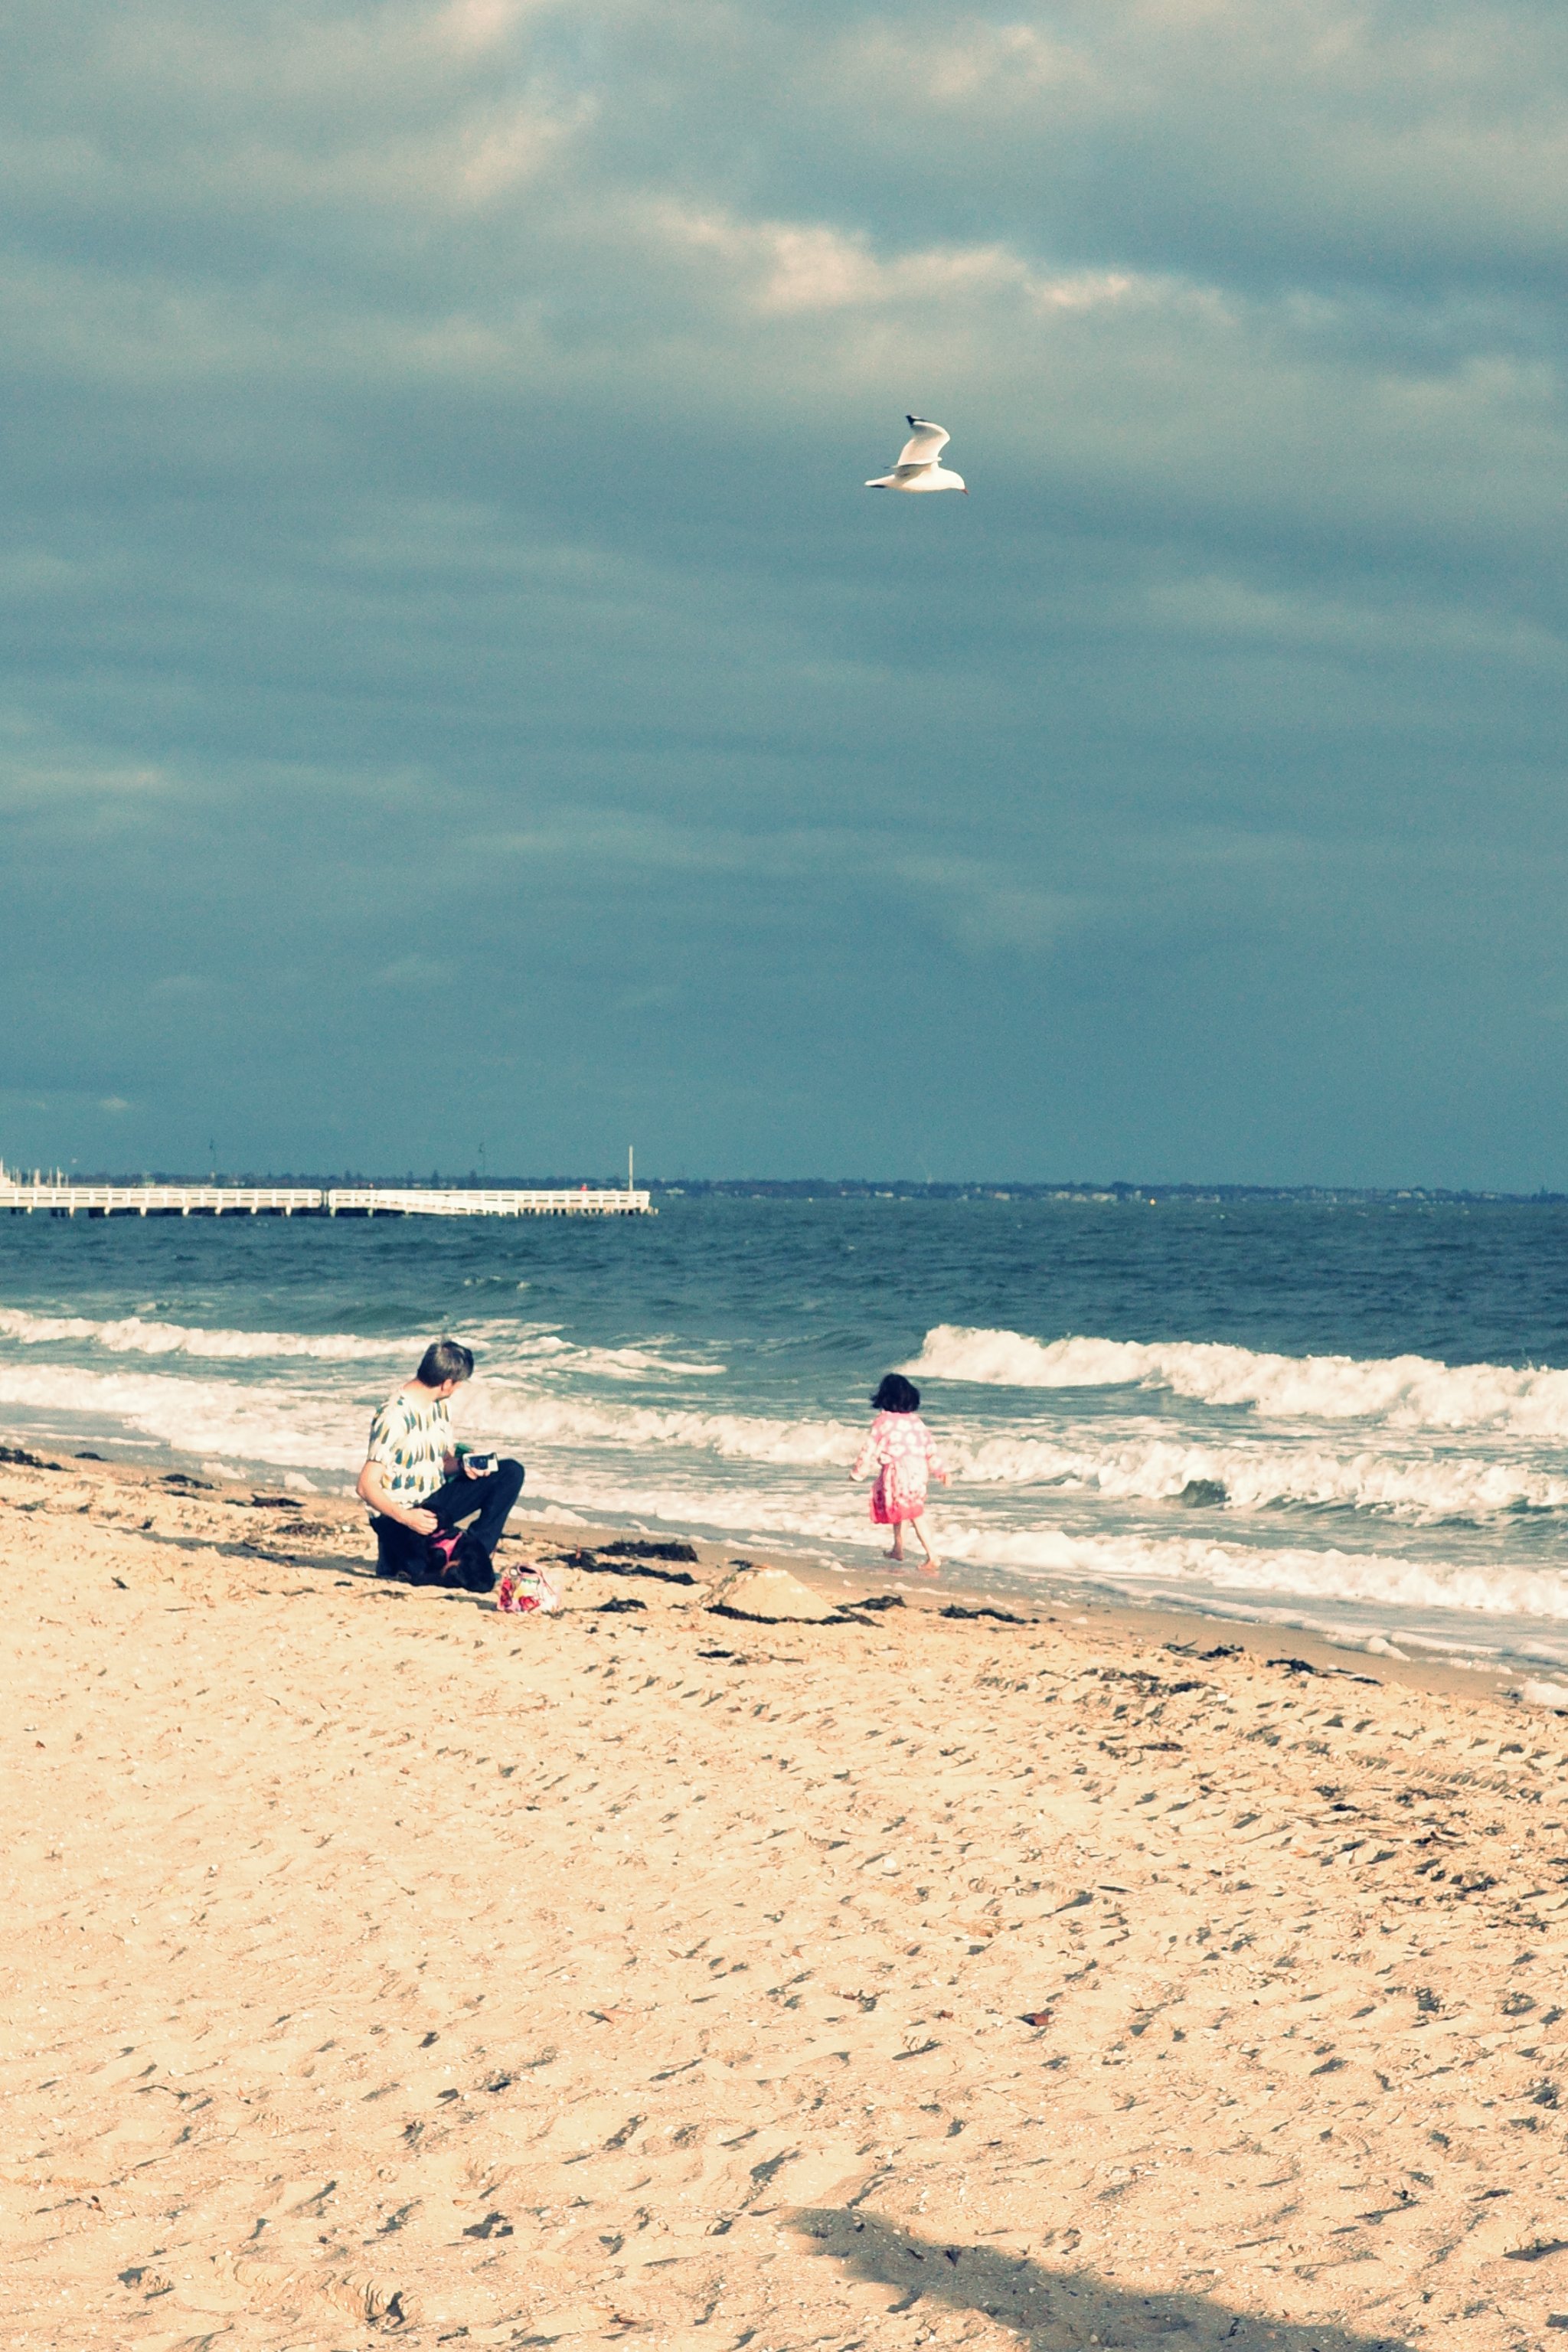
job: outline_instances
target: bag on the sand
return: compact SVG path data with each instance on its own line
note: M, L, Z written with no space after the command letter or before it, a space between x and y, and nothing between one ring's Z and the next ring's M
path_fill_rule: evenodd
M502 1571L496 1601L497 1610L504 1613L525 1614L556 1610L560 1605L561 1592L541 1569L524 1566Z
M425 1581L449 1585L479 1594L493 1591L497 1578L489 1552L476 1536L453 1530L440 1530L425 1540Z

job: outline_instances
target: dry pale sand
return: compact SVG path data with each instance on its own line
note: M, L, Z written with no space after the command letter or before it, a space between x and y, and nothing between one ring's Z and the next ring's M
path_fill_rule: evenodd
M672 2347L1135 2346L1541 2345L1567 2302L1564 1723L1502 1701L1289 1671L1188 1623L1183 1653L1110 1618L1020 1624L909 1608L831 1625L748 1625L710 1613L701 1585L579 1571L567 1613L518 1622L469 1601L374 1584L363 1529L336 1505L267 1507L79 1464L0 1469L7 1590L3 2342L14 2352L110 2346L343 2352L384 2342Z

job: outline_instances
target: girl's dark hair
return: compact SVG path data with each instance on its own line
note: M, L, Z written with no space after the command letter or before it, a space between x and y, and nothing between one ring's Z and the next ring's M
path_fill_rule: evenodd
M920 1391L908 1379L898 1373L890 1373L884 1377L871 1401L874 1411L915 1414L920 1409Z

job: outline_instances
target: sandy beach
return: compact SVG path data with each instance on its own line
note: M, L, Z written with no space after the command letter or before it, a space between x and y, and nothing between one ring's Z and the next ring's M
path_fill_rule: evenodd
M559 1616L516 1621L472 1599L376 1583L363 1517L340 1503L197 1485L48 1454L0 1466L10 1613L5 1730L4 2339L21 2352L113 2346L337 2352L376 2343L731 2347L1202 2344L1340 2352L1350 2345L1534 2346L1568 2319L1568 2202L1563 2171L1568 1723L1443 1675L1193 1620L942 1614L949 1586L825 1623L750 1623L709 1606L721 1553L688 1567L604 1558L580 1530L522 1527L503 1559L581 1554Z

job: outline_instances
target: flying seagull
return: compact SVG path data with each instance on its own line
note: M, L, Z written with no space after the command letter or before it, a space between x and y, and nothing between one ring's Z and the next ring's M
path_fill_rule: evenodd
M942 467L937 460L951 437L942 425L909 415L907 421L912 430L891 473L866 483L867 488L883 488L908 492L925 492L955 489L967 494L963 478Z

